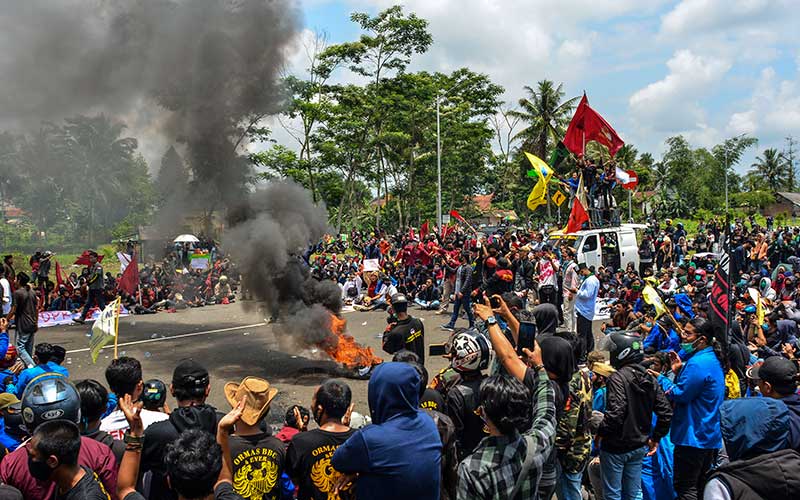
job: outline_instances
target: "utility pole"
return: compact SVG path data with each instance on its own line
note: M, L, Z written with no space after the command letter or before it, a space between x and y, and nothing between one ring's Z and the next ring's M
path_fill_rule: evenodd
M788 178L789 184L789 190L794 192L795 186L795 178L794 149L795 144L797 144L797 140L795 140L793 136L790 135L785 138L787 145L787 150L785 156L788 161L789 165L789 174Z
M442 193L441 170L441 140L440 109L440 105L443 99L452 91L467 81L463 80L456 83L447 90L440 90L436 97L436 119L437 153L437 230L441 231L442 225Z

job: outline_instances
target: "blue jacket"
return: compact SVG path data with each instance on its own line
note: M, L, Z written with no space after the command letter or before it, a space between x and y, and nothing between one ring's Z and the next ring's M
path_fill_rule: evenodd
M373 424L357 431L334 453L331 464L335 469L343 473L359 473L357 489L357 499L394 500L438 500L440 492L440 471L442 444L435 423L431 417L418 408L420 376L413 367L405 363L390 362L378 365L372 373L368 388L368 400Z
M9 435L5 432L5 422L3 418L0 418L0 443L7 449L9 453L15 450L21 443Z
M31 380L40 375L46 373L59 373L69 378L69 373L67 369L50 360L46 364L40 364L22 371L19 375L16 386L17 394L16 392L17 397L21 399L26 387Z
M799 452L800 452L800 396L796 393L781 399L781 401L785 404L789 411L789 419L791 443L792 448Z
M671 433L671 440L676 445L706 449L720 449L722 444L719 420L719 409L724 399L725 389L724 375L720 364L712 348L708 347L690 355L674 382L663 381L667 378L660 374L659 379L663 386L669 388L666 392L667 396L674 404Z
M680 348L680 338L676 332L671 327L665 335L659 323L657 321L653 326L646 339L644 340L643 345L645 349L652 348L658 351L678 351Z

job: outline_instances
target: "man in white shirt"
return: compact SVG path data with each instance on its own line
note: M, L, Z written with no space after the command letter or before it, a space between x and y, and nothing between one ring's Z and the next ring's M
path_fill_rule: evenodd
M3 268L0 268L0 301L2 313L2 316L8 316L10 312L12 303L12 297L11 288L9 280L3 273Z
M539 286L538 290L540 302L544 303L557 304L557 278L556 274L559 268L558 263L550 253L552 249L547 245L543 246L537 267Z
M123 356L111 362L105 373L106 379L111 390L121 400L125 394L130 394L134 401L138 400L142 393L144 384L142 377L142 371L140 362L134 358ZM122 411L117 407L113 412L101 420L100 430L105 431L116 439L122 440L129 425ZM145 428L154 423L168 419L169 415L165 413L143 409L141 409L141 417Z
M566 263L563 280L563 307L564 325L568 332L575 332L575 298L581 285L581 281L578 272L578 266L575 257L575 251L570 247L565 247Z

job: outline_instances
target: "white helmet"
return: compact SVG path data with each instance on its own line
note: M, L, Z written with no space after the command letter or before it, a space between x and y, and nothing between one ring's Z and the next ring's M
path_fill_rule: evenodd
M459 333L455 335L452 341L451 357L451 365L453 369L459 372L470 372L483 370L488 367L491 355L491 348L489 343L485 336L474 329L470 329Z

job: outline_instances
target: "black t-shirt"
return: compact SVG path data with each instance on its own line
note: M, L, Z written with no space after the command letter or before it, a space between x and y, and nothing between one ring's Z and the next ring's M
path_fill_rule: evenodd
M458 449L459 461L472 453L480 442L487 434L483 431L484 424L481 418L474 413L479 405L479 388L484 378L483 375L475 378L463 379L448 391L446 400L447 414L453 422L456 428L456 434L459 445Z
M420 400L420 408L428 410L434 410L444 414L446 414L446 410L444 398L440 392L430 388L426 388L426 389Z
M215 500L246 500L240 495L235 492L233 486L229 483L225 482L218 485L214 490L214 496ZM132 492L125 496L123 500L146 500L145 497L138 492Z
M63 495L58 492L58 488L56 488L55 497L56 500L110 500L111 497L105 489L101 482L94 472L87 468L82 467L85 473L83 477L79 480L77 484Z
M281 495L281 483L280 479L283 472L285 460L285 444L276 438L266 433L247 436L230 436L230 443L231 455L233 466L233 483L235 492L245 498L263 500L278 500Z
M386 353L393 354L401 349L406 349L415 353L419 356L421 364L424 364L425 358L424 327L422 323L419 319L410 316L403 320L398 320L393 328L383 336L383 348Z
M27 333L35 333L38 329L38 324L37 301L35 293L26 287L22 287L14 291L13 296L13 302L16 308L15 317L17 328L20 331Z
M335 498L334 489L337 480L340 474L331 466L331 459L336 449L348 439L356 430L351 429L346 432L340 433L329 432L319 429L309 431L296 434L288 447L286 459L286 471L299 487L298 500L328 500L328 498ZM339 490L339 500L351 500L355 498L355 494L352 490L348 491Z

